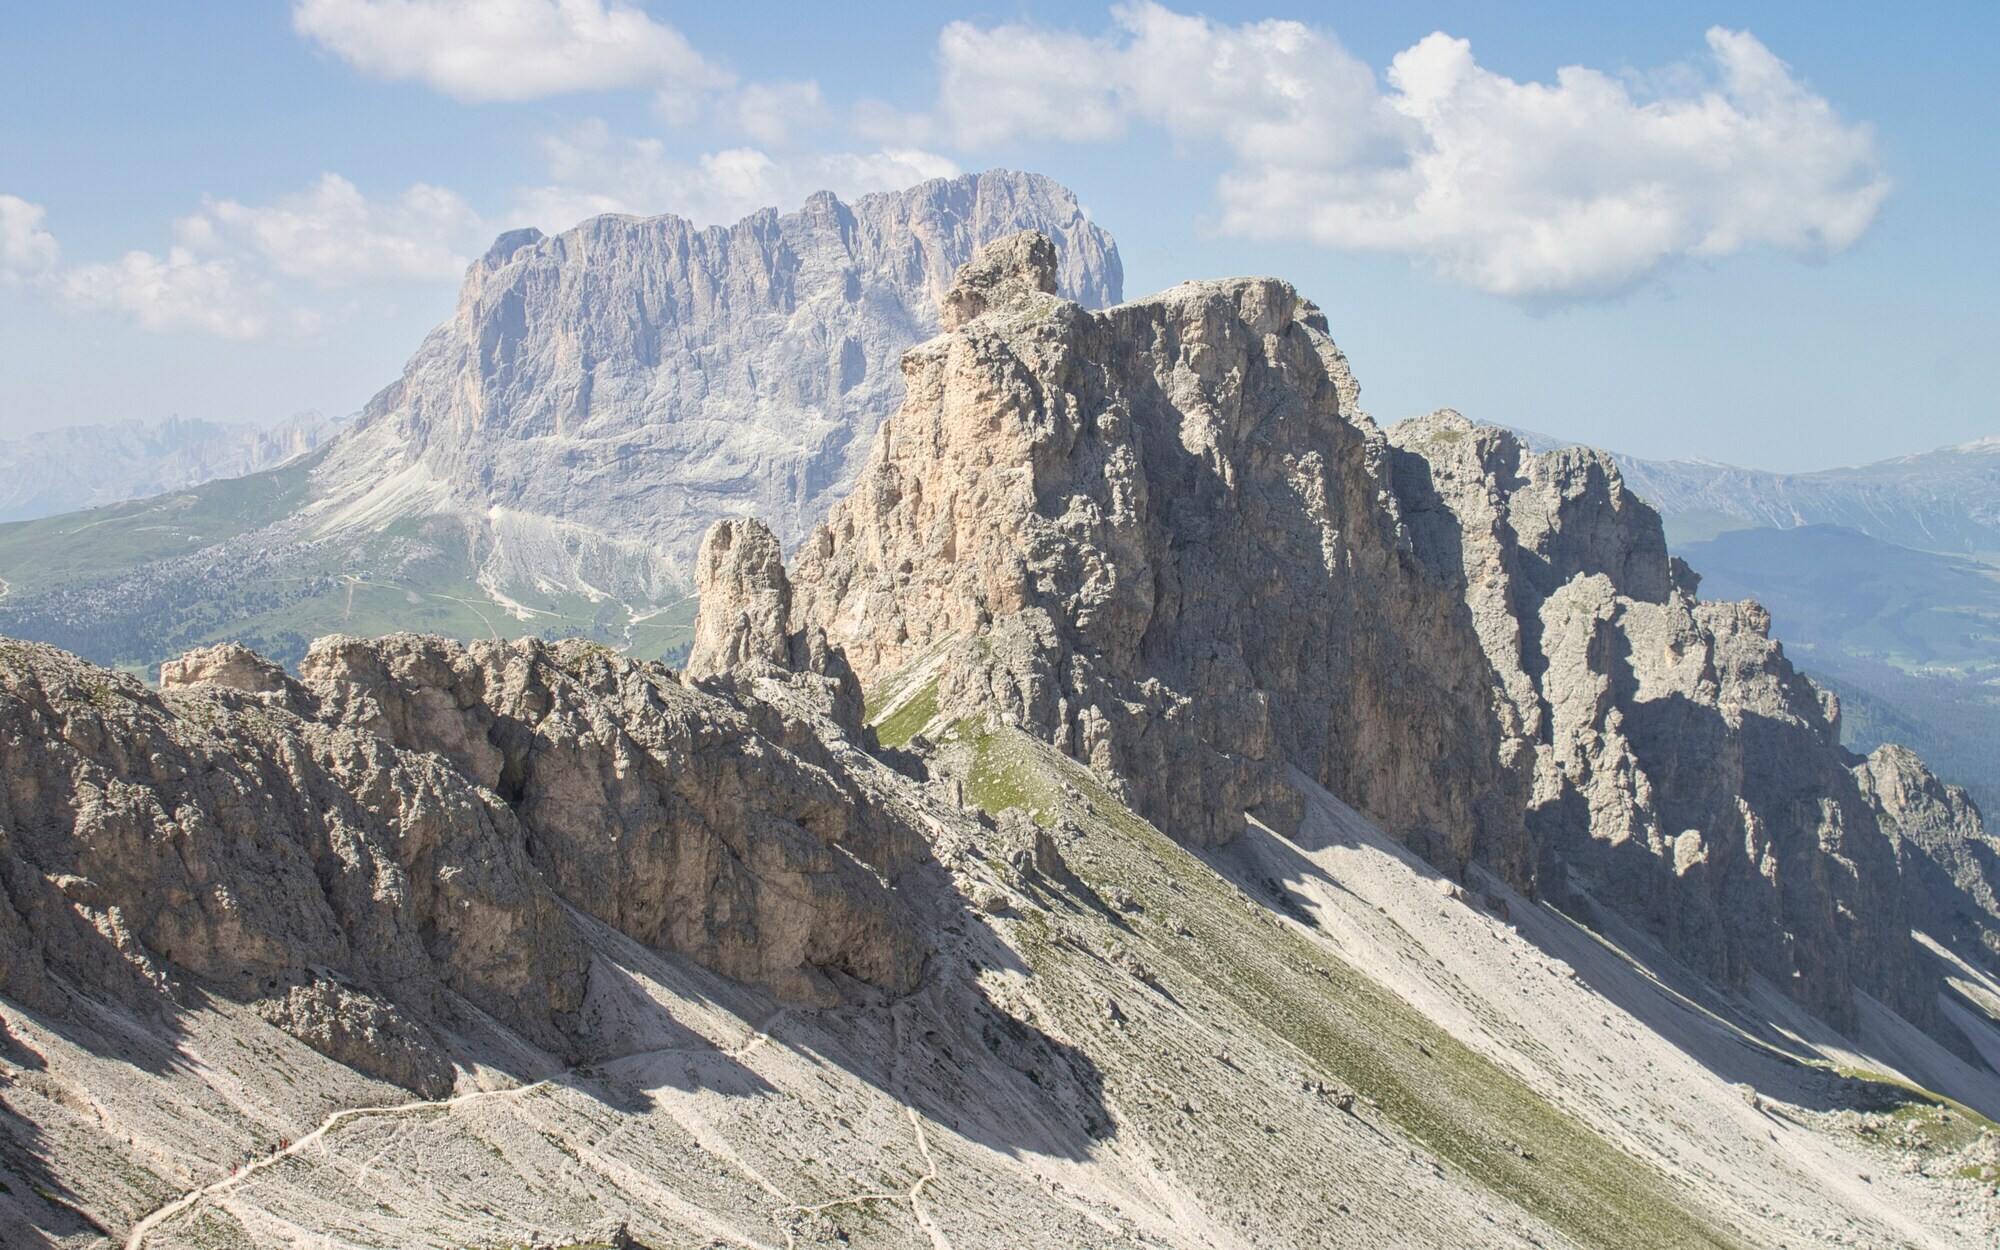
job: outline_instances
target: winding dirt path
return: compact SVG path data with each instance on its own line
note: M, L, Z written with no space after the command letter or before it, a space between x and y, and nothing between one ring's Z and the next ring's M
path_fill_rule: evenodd
M553 1085L571 1073L566 1072L508 1089L475 1091L440 1100L413 1100L405 1103L349 1108L331 1113L316 1128L284 1148L241 1165L222 1178L189 1191L145 1216L130 1230L122 1250L142 1250L147 1237L170 1220L205 1201L225 1195L252 1176L310 1148L321 1147L330 1131L353 1119L453 1108L482 1100L517 1099ZM904 1097L897 1098L912 1127L915 1143L925 1169L907 1192L884 1191L859 1193L813 1205L787 1204L778 1212L817 1213L839 1207L877 1201L906 1204L934 1250L954 1250L923 1207L923 1190L939 1177L920 1113ZM662 1190L651 1195L680 1216L718 1236L748 1247L757 1246L732 1229L724 1227ZM734 1047L716 1047L716 1052L739 1061L772 1041L772 1032L789 1013L781 1008L744 1042ZM727 1151L695 1135L704 1151L723 1155L775 1197L785 1196ZM593 1152L592 1166L608 1175L631 1170ZM894 1017L894 1045L899 1059L902 1042L900 1017ZM699 1048L675 1047L641 1053L645 1055L679 1053ZM658 1191L659 1186L629 1184L639 1178L626 1175L627 1186ZM788 1248L797 1244L789 1228L785 1233ZM893 1075L893 1059L890 1085L900 1084Z
M347 1120L370 1116L387 1116L432 1109L444 1109L484 1100L520 1097L550 1085L553 1077L502 1090L476 1091L446 1099L344 1109L331 1114L314 1130L280 1150L242 1165L221 1179L190 1191L146 1216L133 1227L124 1244L124 1250L140 1250L146 1237L161 1224L212 1196L225 1193L256 1173L323 1141L327 1133Z

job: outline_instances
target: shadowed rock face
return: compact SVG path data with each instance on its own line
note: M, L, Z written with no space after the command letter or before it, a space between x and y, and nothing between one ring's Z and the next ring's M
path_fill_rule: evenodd
M1446 412L1382 433L1358 407L1358 389L1316 308L1268 278L1192 284L1093 313L1053 295L1052 249L1028 237L992 244L945 298L947 333L906 355L907 400L883 431L857 489L803 545L791 579L792 629L818 625L867 682L947 645L938 683L944 715L1019 722L1086 763L1161 827L1197 845L1228 841L1248 811L1282 829L1294 817L1286 768L1299 768L1455 872L1477 859L1517 884L1567 894L1571 881L1656 930L1691 964L1734 985L1760 971L1832 1021L1853 1024L1853 989L1867 989L1922 1022L1934 1015L1932 983L1916 966L1895 857L1817 691L1789 666L1756 605L1697 602L1693 572L1668 557L1657 513L1624 488L1609 457L1577 448L1531 456L1512 436Z
M1677 954L1708 975L1739 986L1753 970L1787 986L1818 1013L1851 1026L1853 989L1867 989L1920 1021L1935 1014L1928 978L1917 973L1895 852L1839 744L1835 709L1786 660L1757 604L1698 602L1693 574L1667 554L1657 513L1624 487L1610 456L1577 447L1533 455L1510 433L1444 413L1394 426L1396 488L1420 556L1434 577L1459 581L1489 666L1508 758L1527 762L1533 781L1526 812L1545 887L1560 896L1574 872L1595 896L1663 931Z
M1984 828L1981 812L1965 789L1942 782L1911 750L1892 744L1878 748L1854 768L1857 780L1875 804L1879 822L1895 843L1901 864L1904 892L1913 924L1974 962L2000 955L2000 845Z
M678 952L793 1001L821 1004L914 987L923 952L886 882L922 856L921 836L857 785L820 733L790 749L761 735L743 703L686 687L666 668L628 662L589 644L474 645L404 635L373 641L331 637L314 646L298 682L242 648L216 648L172 665L164 694L40 645L6 643L0 669L0 991L18 1002L52 1004L51 974L141 1007L151 994L193 984L256 1006L266 1018L337 1060L431 1096L452 1086L452 1035L477 1028L476 1008L552 1054L571 1057L589 958L563 908L567 903L649 946Z

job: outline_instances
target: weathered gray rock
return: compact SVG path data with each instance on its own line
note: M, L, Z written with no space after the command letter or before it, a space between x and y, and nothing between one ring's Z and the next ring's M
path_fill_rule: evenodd
M182 690L202 685L213 685L251 694L288 696L295 686L281 666L236 643L221 643L212 647L195 650L161 665L159 685L162 691Z
M1051 294L1049 248L1019 237L990 246L946 297L948 332L905 357L908 393L854 492L804 544L792 576L792 628L819 624L867 682L946 648L936 681L944 716L1022 724L1084 762L1163 829L1196 844L1228 840L1247 813L1285 829L1294 767L1335 791L1453 873L1476 859L1520 887L1566 893L1575 885L1658 932L1672 951L1729 985L1760 972L1833 1021L1851 1027L1859 988L1926 1023L1934 1016L1933 988L1910 939L1895 850L1849 769L1830 706L1787 662L1756 605L1696 602L1694 572L1669 560L1657 513L1625 488L1610 457L1576 448L1533 456L1510 434L1443 412L1382 434L1358 407L1358 391L1316 308L1275 280L1196 283L1096 314Z
M0 643L0 992L17 1002L58 1007L53 978L144 1011L150 998L196 985L237 1000L338 1062L433 1097L452 1088L456 1034L481 1028L468 1006L556 1056L576 1056L588 956L563 908L566 902L649 946L679 952L793 1001L820 1004L912 988L924 958L911 915L888 884L925 854L907 809L883 804L848 774L831 725L790 749L762 735L758 723L817 724L811 705L772 715L746 693L738 701L686 687L667 668L624 661L593 644L459 644L403 635L378 641L327 638L310 653L302 684L243 648L214 648L172 664L165 694L40 645Z
M1915 972L1894 849L1877 826L1873 807L1850 777L1832 705L1786 661L1757 605L1697 602L1692 571L1668 559L1658 514L1624 487L1611 456L1575 447L1534 455L1512 433L1444 412L1393 427L1395 486L1421 558L1434 576L1460 584L1491 671L1506 756L1532 773L1527 819L1544 886L1560 893L1576 872L1595 896L1656 926L1682 958L1728 984L1759 971L1842 1025L1853 1023L1852 988L1865 988L1923 1021L1933 1016L1928 980Z
M1980 810L1964 789L1943 783L1912 751L1893 744L1878 748L1853 769L1863 789L1874 804L1877 818L1897 848L1905 899L1913 925L1972 959L1983 956L1989 962L2000 956L2000 842L1987 833Z
M752 520L719 520L707 533L696 561L695 586L701 602L692 649L683 671L686 678L697 682L725 672L788 671L793 663L789 626L791 591L777 538L760 521Z
M790 722L681 683L665 666L632 662L591 643L481 642L468 647L436 638L399 635L373 641L334 636L314 644L300 672L329 720L377 733L404 749L438 752L474 782L503 796L527 831L535 867L559 897L645 944L684 953L733 977L765 985L790 999L827 1005L865 987L898 993L912 987L923 957L902 907L883 883L922 857L922 837L848 779L836 754L806 733L790 745L764 736L759 724Z
M226 687L205 685L164 695L46 647L8 642L0 656L0 869L9 906L0 909L0 981L11 998L48 1003L48 973L136 1006L190 978L243 1001L277 1000L271 1019L364 1071L431 1090L448 1068L418 1020L450 1025L460 998L552 1052L566 1052L565 1021L580 1001L583 961L557 900L536 879L520 825L506 806L436 756L398 750L372 734L312 722ZM301 989L331 979L366 988L366 1018L342 991ZM355 1031L395 1035L396 1046L354 1044Z
M1453 625L1461 607L1447 589L1396 572L1408 557L1382 482L1387 443L1355 405L1358 392L1315 307L1273 279L1189 284L1097 314L1050 294L1047 247L1009 239L967 268L948 306L980 314L905 357L909 398L883 431L856 491L803 545L794 575L794 626L817 622L867 682L940 645L960 648L939 683L945 708L1017 721L1069 751L1173 835L1201 844L1228 840L1249 811L1282 828L1297 817L1287 765L1302 769L1452 861L1518 836L1520 813L1493 798L1502 786L1486 710L1485 664Z
M692 685L732 692L741 684L776 679L809 708L807 719L826 722L818 725L806 723L761 699L747 705L767 736L790 745L809 741L829 724L855 741L863 737L864 698L861 684L842 654L828 645L824 631L813 622L791 629L792 591L776 538L759 520L719 520L706 535L697 562L696 589L700 599L694 643L681 676Z

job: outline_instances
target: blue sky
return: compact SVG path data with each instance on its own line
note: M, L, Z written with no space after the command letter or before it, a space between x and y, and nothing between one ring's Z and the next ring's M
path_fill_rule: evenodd
M1275 272L1320 301L1362 381L1364 406L1385 422L1440 407L1649 455L1699 455L1791 470L1879 458L2000 432L2000 318L1992 309L2000 258L1989 207L2000 188L2000 102L1988 64L2000 7L1936 4L1896 14L1861 4L1513 5L704 5L534 0L303 0L296 4L17 6L0 29L0 436L70 423L169 415L267 421L308 406L344 415L395 375L424 332L451 314L457 269L498 229L529 222L555 229L604 207L728 220L763 199L786 206L823 183L847 194L947 169L1031 168L1064 180L1120 242L1131 296L1190 277Z

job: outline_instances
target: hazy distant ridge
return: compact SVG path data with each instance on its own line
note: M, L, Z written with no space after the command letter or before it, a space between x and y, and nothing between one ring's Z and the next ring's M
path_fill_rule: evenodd
M1890 543L1919 550L2000 558L2000 438L1991 437L1869 464L1793 474L1745 468L1703 459L1661 461L1620 455L1615 458L1626 480L1666 516L1670 542L1699 541L1730 530L1760 527L1787 529L1819 524L1842 526ZM1518 430L1532 447L1564 446L1569 441Z
M153 423L137 420L67 427L0 442L0 521L24 520L179 490L219 478L235 477L272 467L320 446L339 426L316 411L303 411L274 424L224 423L174 416Z

